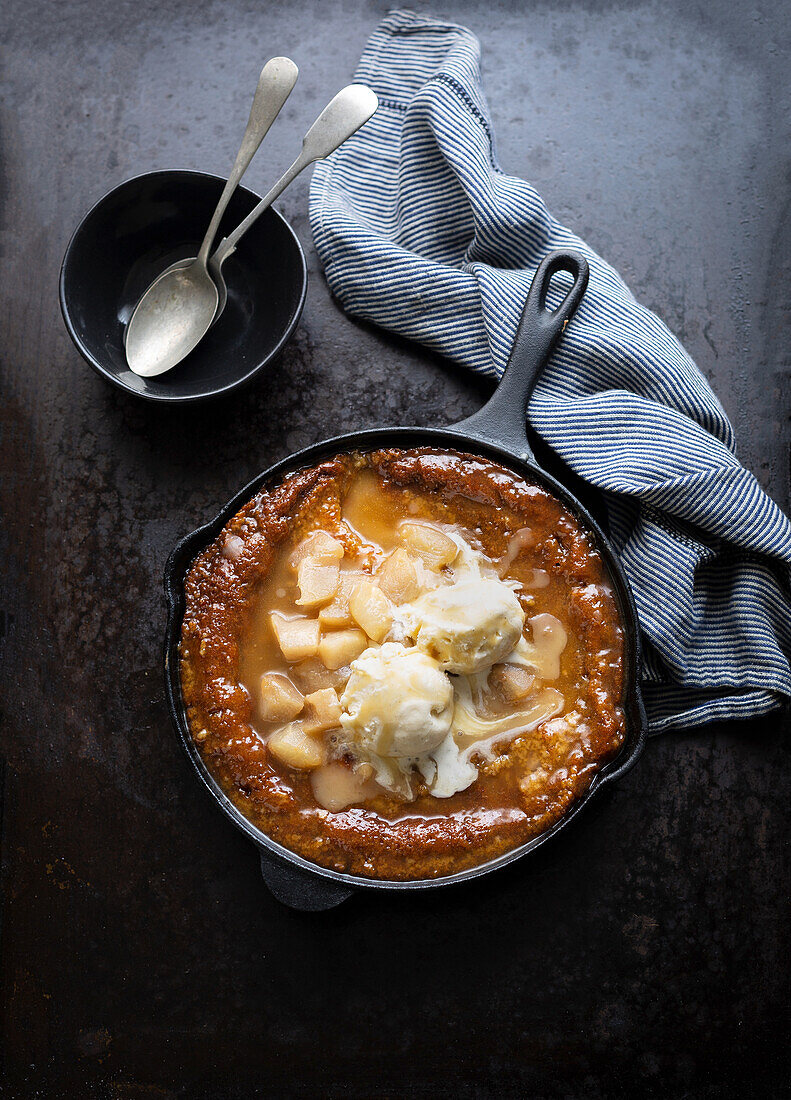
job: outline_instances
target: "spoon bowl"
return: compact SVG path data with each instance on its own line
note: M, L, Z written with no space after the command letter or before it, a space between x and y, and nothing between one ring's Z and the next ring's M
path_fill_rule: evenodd
M228 291L222 269L214 257L210 257L207 266L212 279L217 289L218 299L211 324L215 324L224 310L227 303ZM161 279L169 273L190 268L194 261L194 257L189 257L172 264L162 273ZM125 343L128 337L128 328L125 337Z
M207 269L196 262L183 262L169 268L153 283L145 294L146 312L145 324L128 326L125 343L127 357L136 374L146 377L154 377L166 372L186 357L200 342L213 321L219 301L218 289Z
M284 218L271 207L250 230L244 247L227 259L228 297L226 309L195 349L163 378L138 376L129 369L124 348L124 331L137 301L153 280L171 265L195 257L226 180L199 172L171 170L151 173L126 181L108 193L82 218L66 250L60 276L60 301L66 327L78 350L94 370L116 387L150 401L173 403L200 401L247 385L277 358L295 330L303 308L307 285L306 260L298 239ZM260 196L241 186L234 192L218 232L225 236L258 205Z

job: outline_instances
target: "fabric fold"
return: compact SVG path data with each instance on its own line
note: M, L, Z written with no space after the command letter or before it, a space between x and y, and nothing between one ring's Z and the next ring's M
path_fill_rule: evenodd
M368 84L380 95L380 109L369 123L315 170L310 193L310 225L329 286L347 312L418 342L476 372L497 378L505 367L530 283L541 258L557 247L583 250L592 269L588 292L537 385L529 407L530 424L573 471L603 493L613 541L634 592L646 648L644 686L652 732L687 727L722 718L743 718L765 713L791 696L789 581L791 523L736 458L733 430L703 375L662 321L637 302L616 272L570 230L553 218L534 186L499 169L480 73L478 40L465 28L405 12L393 12L382 21L365 49L354 79Z

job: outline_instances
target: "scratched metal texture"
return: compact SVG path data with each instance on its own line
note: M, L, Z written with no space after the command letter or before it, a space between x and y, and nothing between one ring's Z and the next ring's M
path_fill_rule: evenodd
M0 424L2 739L2 1094L17 1097L538 1097L557 1098L778 1096L788 1088L790 776L785 716L654 739L639 766L573 828L529 862L465 889L428 896L361 897L324 916L283 909L261 885L255 850L221 817L196 783L169 726L161 684L162 568L170 546L269 462L328 434L381 423L442 424L473 412L488 390L453 365L347 319L332 301L318 269L307 226L307 179L300 180L279 203L309 251L310 287L302 323L287 353L253 389L220 403L182 410L147 407L112 390L82 363L63 329L56 300L59 262L75 222L107 188L140 171L180 166L227 172L262 60L276 52L292 55L303 70L298 87L248 177L260 192L288 161L318 107L350 76L364 41L387 7L378 0L277 3L267 0L6 0L2 13ZM533 180L555 213L589 240L678 334L714 385L738 431L741 456L780 505L788 506L789 346L788 6L781 0L512 2L464 0L429 10L472 26L483 42L485 79L503 167Z

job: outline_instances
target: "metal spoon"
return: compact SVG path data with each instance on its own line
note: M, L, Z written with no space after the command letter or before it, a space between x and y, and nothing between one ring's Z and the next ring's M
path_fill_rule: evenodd
M224 262L234 251L240 239L260 216L305 167L317 160L324 159L373 116L378 106L378 98L372 90L364 85L350 85L340 91L326 107L305 136L301 153L291 166L234 231L222 240L216 251L209 259L209 270L218 288L219 299L213 322L219 318L227 303L227 288L221 269Z
M164 373L188 354L199 342L222 311L227 300L227 291L221 271L222 264L234 251L242 236L304 168L316 161L325 158L358 130L371 117L378 107L378 98L366 85L349 85L338 93L324 109L304 137L301 153L266 195L230 235L224 238L209 261L213 294L204 293L204 282L195 293L192 282L185 286L175 284L171 291L172 297L158 317L152 310L150 326L155 330L166 321L170 335L167 355L131 358L129 339L135 316L133 315L127 340L127 358L135 373L148 377ZM149 342L155 351L158 343L155 334ZM185 272L175 271L171 277L176 280Z
M272 124L285 103L297 80L299 68L287 57L276 57L267 62L261 72L240 148L197 255L171 265L154 281L139 301L127 326L125 337L127 360L131 369L139 375L152 376L163 372L179 362L200 339L200 334L189 347L186 342L195 331L194 320L211 300L216 308L218 292L207 269L208 255L224 212L233 193Z

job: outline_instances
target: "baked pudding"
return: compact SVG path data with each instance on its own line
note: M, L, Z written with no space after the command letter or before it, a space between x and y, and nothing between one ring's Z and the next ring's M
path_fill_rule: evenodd
M548 829L587 790L596 772L623 744L623 638L609 577L591 539L560 501L540 486L483 457L423 447L340 454L263 489L238 512L188 570L180 649L181 684L190 732L211 774L242 813L273 840L323 867L377 879L410 880L445 876L490 860Z

